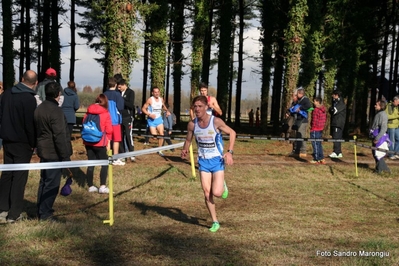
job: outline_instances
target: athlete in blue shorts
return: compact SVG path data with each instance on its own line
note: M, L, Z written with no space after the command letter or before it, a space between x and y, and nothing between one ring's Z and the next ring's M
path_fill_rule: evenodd
M147 115L147 123L150 130L151 135L157 135L164 136L164 129L162 115L163 109L166 113L166 116L169 116L170 114L164 103L162 98L160 96L160 92L159 88L155 87L152 90L152 97L148 98L146 102L142 108L142 112ZM163 138L158 138L158 146L161 147L163 146ZM157 154L164 156L160 150Z
M198 96L193 99L192 105L196 118L189 122L187 129L187 135L181 155L183 159L187 157L189 147L194 136L196 140L198 149L198 161L202 188L204 193L206 205L213 222L212 226L209 230L216 233L220 227L216 214L214 196L217 197L227 198L228 194L228 190L224 178L224 170L225 164L229 165L233 165L233 151L236 135L235 131L225 124L223 120L212 115L207 114L208 102L206 96ZM222 131L230 137L227 153L223 153L223 148Z

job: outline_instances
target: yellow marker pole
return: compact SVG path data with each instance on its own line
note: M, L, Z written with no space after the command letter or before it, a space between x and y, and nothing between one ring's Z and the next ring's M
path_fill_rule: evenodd
M354 146L354 152L355 160L354 158L355 164L355 176L358 177L358 172L357 161L357 157L356 142L357 137L355 134L353 137L354 141L355 139Z
M196 176L195 166L194 159L192 144L190 144L189 149L190 154L190 158L192 173L192 177L195 178Z
M108 169L109 187L109 220L104 220L103 222L104 224L109 223L110 226L112 226L114 222L114 218L113 199L113 174L112 155L112 150L110 150L108 151L109 161Z

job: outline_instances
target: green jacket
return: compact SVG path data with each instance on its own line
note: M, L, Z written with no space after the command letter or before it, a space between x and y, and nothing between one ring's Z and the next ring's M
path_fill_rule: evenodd
M398 128L399 126L399 106L395 107L392 103L392 102L388 104L386 110L385 110L387 114L388 118L388 128Z

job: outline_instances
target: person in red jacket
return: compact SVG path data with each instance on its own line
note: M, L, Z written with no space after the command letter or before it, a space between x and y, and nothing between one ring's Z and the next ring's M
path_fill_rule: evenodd
M87 152L88 160L104 160L108 159L107 151L110 150L110 142L112 138L112 131L113 133L111 118L110 114L108 111L108 99L104 94L100 94L96 99L94 104L90 105L87 110L87 112L83 119L84 120L88 114L98 114L100 118L100 130L105 133L102 139L97 143L90 143L83 141ZM87 167L87 182L89 187L88 192L98 192L102 194L109 194L109 189L106 185L106 181L108 169L108 165L102 165L100 172L100 187L98 188L93 185L94 166Z
M315 97L313 102L314 104L314 108L312 112L311 126L310 131L310 139L321 139L326 122L327 117L326 114L326 109L322 102L322 97ZM313 153L314 159L310 161L310 163L317 164L325 164L322 143L321 141L312 141Z

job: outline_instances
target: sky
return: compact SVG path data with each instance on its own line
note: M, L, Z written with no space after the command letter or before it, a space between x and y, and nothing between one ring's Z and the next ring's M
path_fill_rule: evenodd
M89 85L93 88L98 87L102 87L103 71L101 67L94 59L102 56L86 45L86 40L81 38L76 33L76 50L75 75L75 81L78 89L82 89L84 86ZM242 90L242 98L255 98L260 97L260 91L261 85L260 74L253 73L253 70L260 70L259 63L248 59L244 61L244 66ZM64 47L61 52L61 58L62 62L61 71L61 83L64 88L69 80L70 56L70 29L67 20L69 18L64 18L61 22L60 37L61 45ZM244 38L244 51L251 55L259 55L260 47L258 39L260 35L258 28L254 22L254 26L246 30ZM189 66L191 61L191 48L189 43L184 48L183 52L185 56L183 71L187 73L183 78L182 83L182 90L188 92L190 87L190 70ZM139 62L134 62L130 79L130 87L133 89L142 89L142 75L143 63L141 59ZM217 66L211 70L209 85L211 87L216 87L217 83ZM171 77L170 82L170 92L173 93L173 81ZM19 48L19 42L14 40L14 46ZM19 62L15 62L15 72L18 73L17 68ZM233 90L234 95L236 91L236 83L234 83ZM0 73L3 72L3 65L0 63ZM36 66L32 63L32 69L35 70ZM142 49L139 49L139 55L142 55ZM76 20L79 21L78 14ZM237 60L237 54L234 59ZM76 30L81 32L81 29Z

